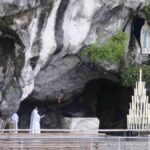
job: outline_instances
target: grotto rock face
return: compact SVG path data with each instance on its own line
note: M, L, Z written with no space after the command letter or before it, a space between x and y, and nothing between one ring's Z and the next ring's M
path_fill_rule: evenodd
M76 58L69 57L67 58L61 59L61 61L57 61L57 62L55 65L55 69L52 69L54 66L49 65L46 69L38 74L36 78L35 76L35 87L32 93L31 97L35 99L41 100L56 99L60 92L63 97L64 101L65 99L69 99L76 94L81 93L86 83L90 80L94 78L95 79L101 78L101 77L116 81L119 80L113 74L109 74L106 72L99 72L96 67L89 64L85 64L85 63L79 65L81 66L73 66L76 65L76 61L80 61ZM70 71L68 73L68 67L70 67ZM66 63L68 63L66 68ZM53 70L53 72L49 71L52 70ZM60 66L61 63L61 68Z
M20 98L22 94L22 88L19 83L19 78L22 68L24 64L23 62L24 60L24 56L21 44L16 41L19 40L9 34L9 36L7 32L3 32L0 39L0 104L1 102L0 108L3 113L7 115L8 115L15 111L19 108Z
M99 0L82 0L78 1L74 0L19 0L0 0L0 57L1 61L0 70L0 108L2 115L9 115L18 110L19 103L31 94L30 98L39 99L54 99L61 90L66 98L66 99L75 93L81 91L86 83L93 78L98 78L102 76L116 81L116 77L110 75L106 76L105 74L105 70L118 70L120 67L112 67L104 64L103 67L104 71L100 70L93 70L90 64L84 64L77 55L82 48L96 41L103 43L109 37L118 31L123 29L130 34L131 21L130 16L131 11L135 12L137 8L141 3L141 10L144 3L144 0L113 0L109 1Z

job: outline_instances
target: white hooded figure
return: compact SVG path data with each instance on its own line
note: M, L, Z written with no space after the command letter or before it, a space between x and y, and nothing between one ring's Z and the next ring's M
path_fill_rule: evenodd
M34 107L36 108L32 111L30 121L30 133L41 133L40 126L40 118L44 117L46 115L44 115L40 117L40 115L38 113L37 107Z
M17 114L18 113L14 113L11 118L13 122L15 125L16 132L15 130L16 134L18 130L18 126L19 118Z
M150 27L147 21L145 19L145 22L143 26L142 25L141 33L140 43L141 42L142 53L147 53L145 54L150 53Z

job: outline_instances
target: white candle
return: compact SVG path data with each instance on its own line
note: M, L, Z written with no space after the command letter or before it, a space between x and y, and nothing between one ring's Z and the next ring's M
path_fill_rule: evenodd
M140 78L139 80L141 83L142 79L142 69L140 69Z
M130 120L129 119L129 115L127 115L127 127L129 130Z

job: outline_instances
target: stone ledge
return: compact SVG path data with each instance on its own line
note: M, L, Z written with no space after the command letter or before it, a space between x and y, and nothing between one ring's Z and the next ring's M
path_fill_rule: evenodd
M99 129L99 125L100 123L99 119L95 117L96 118L92 117L94 118L90 117L91 118L87 117L81 117L83 118L76 117L72 118L66 117L64 118L66 126L65 128L67 129L76 130L97 130Z

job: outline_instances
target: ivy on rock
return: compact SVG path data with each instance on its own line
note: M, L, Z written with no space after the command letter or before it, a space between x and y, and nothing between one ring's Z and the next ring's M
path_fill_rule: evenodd
M145 5L144 7L144 11L146 19L149 20L150 20L150 3L149 5Z
M110 63L115 64L119 62L122 58L124 54L125 42L126 42L128 38L127 33L123 32L119 32L115 35L114 35L111 37L101 46L96 43L93 44L86 48L85 47L81 53L81 56L88 56L91 60L92 61L95 63L101 63L105 60Z

